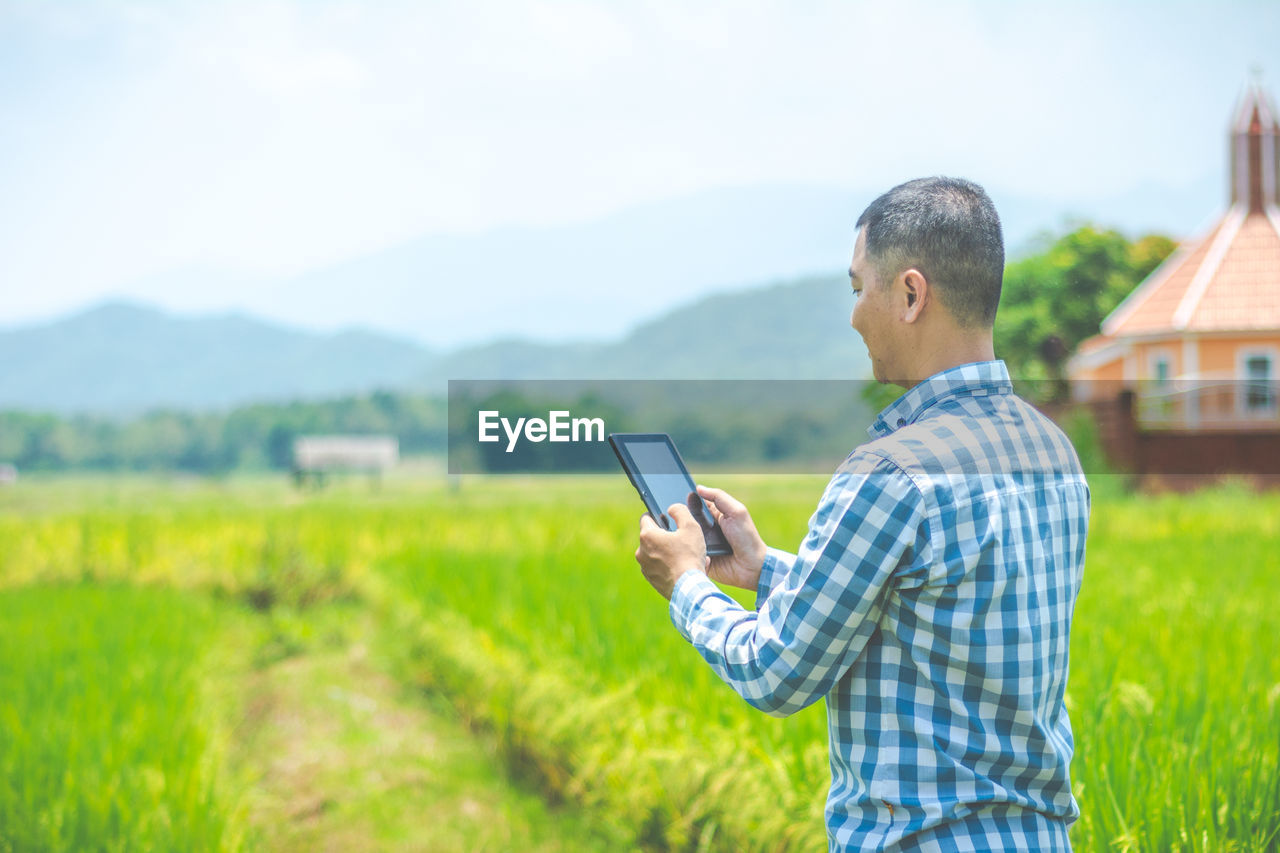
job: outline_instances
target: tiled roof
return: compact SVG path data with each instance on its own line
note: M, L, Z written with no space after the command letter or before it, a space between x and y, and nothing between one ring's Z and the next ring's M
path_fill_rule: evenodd
M1186 330L1211 331L1266 329L1280 329L1280 211L1246 214L1240 206L1231 209L1203 241L1178 252L1167 260L1107 318L1102 327L1104 334L1114 337Z
M1266 92L1256 83L1246 91L1231 128L1231 207L1201 242L1184 246L1157 268L1102 322L1102 336L1112 338L1186 332L1280 330L1280 124Z
M1208 286L1188 319L1185 328L1197 331L1259 329L1280 330L1280 232L1273 221L1263 214L1252 214L1245 220Z

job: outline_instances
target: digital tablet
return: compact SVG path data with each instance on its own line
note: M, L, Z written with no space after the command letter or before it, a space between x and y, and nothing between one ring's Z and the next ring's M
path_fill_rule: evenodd
M708 555L728 555L733 553L732 549L710 511L696 491L696 487L670 437L664 433L612 433L607 438L630 481L639 493L651 517L665 530L674 530L675 524L666 514L667 508L676 503L685 503L702 528Z

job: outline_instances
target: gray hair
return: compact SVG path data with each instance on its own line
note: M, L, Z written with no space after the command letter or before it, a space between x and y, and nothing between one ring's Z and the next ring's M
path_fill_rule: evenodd
M866 228L865 245L867 257L882 282L887 282L907 268L916 267L937 290L938 298L960 325L967 327L992 326L996 315L1004 270L1004 248L1000 220L991 199L978 184L963 179L931 176L902 183L875 199L857 219L857 229Z

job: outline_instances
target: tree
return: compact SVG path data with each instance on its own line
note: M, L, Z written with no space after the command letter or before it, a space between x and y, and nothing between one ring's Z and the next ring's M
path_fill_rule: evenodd
M1061 399L1066 396L1065 359L1083 340L1098 333L1103 319L1172 252L1176 244L1166 236L1152 234L1132 242L1120 232L1084 223L1055 239L1041 237L1042 250L1006 266L1001 302L995 329L996 355L1006 361L1015 379L1043 382L1039 392L1031 394L1042 399Z

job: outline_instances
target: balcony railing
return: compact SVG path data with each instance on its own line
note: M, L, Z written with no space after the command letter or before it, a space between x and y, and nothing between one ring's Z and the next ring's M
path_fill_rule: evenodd
M1194 430L1263 430L1280 429L1280 409L1278 387L1275 381L1256 380L1198 378L1139 383L1135 389L1135 417L1141 427L1149 429Z

